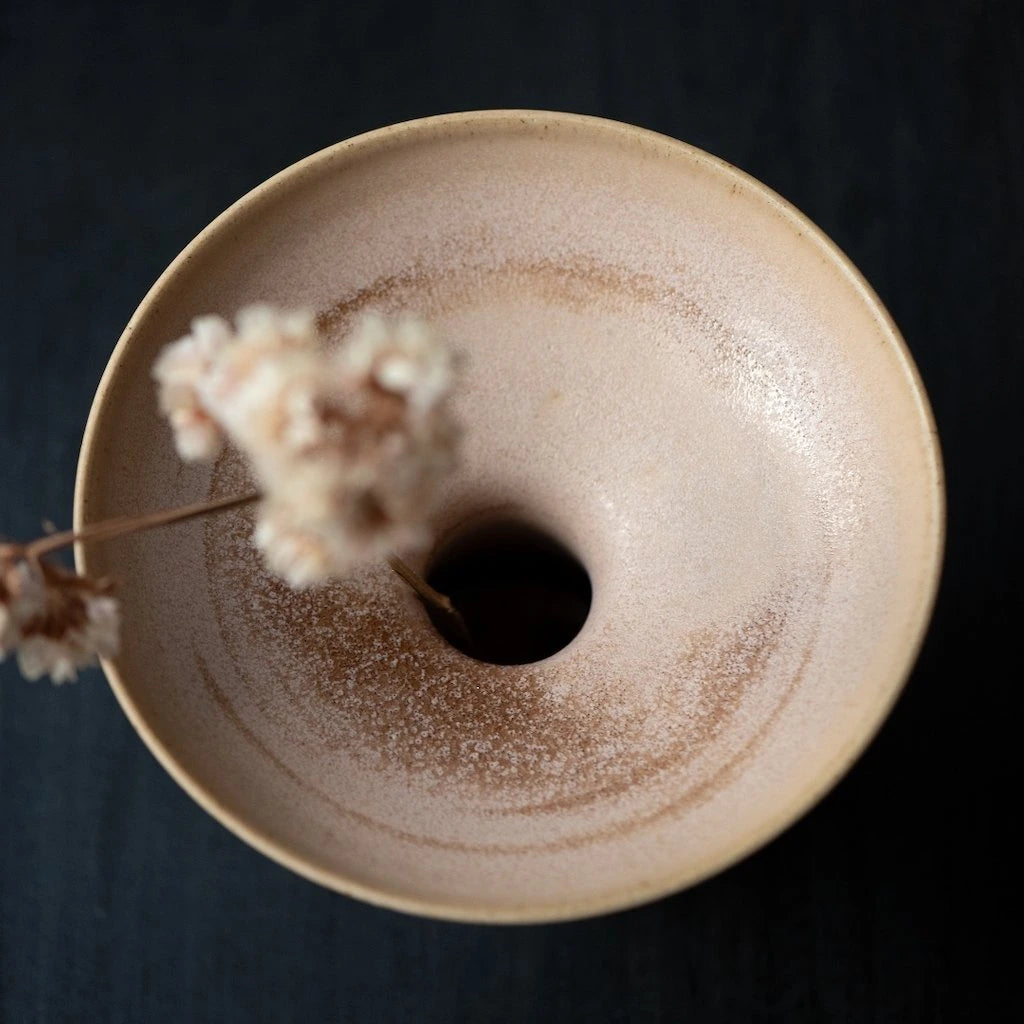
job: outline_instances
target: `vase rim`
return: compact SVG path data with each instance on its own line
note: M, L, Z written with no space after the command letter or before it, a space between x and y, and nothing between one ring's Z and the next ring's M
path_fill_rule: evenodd
M75 484L74 526L80 530L86 518L86 496L102 456L96 438L98 419L138 324L149 315L171 282L201 249L278 192L292 188L336 163L416 141L515 129L536 130L544 125L656 147L733 184L767 204L844 276L876 318L898 361L917 409L925 436L930 509L929 558L917 614L906 629L902 663L895 667L890 684L879 692L876 705L861 720L861 731L834 752L831 763L769 819L737 841L727 856L716 854L668 878L661 878L586 900L552 904L491 907L425 899L363 883L322 868L246 822L197 780L149 725L114 664L104 660L102 667L122 709L161 765L210 814L256 849L297 873L321 885L372 904L422 916L477 923L536 923L578 919L633 907L681 890L725 869L768 843L814 806L844 776L877 733L906 683L924 641L938 591L946 533L946 494L940 447L934 417L920 373L898 328L876 293L846 254L803 213L763 183L728 162L687 143L642 127L591 115L530 109L485 109L435 115L401 122L369 131L321 149L277 173L242 196L197 235L158 278L133 314L113 351L94 398L83 437ZM90 554L80 543L75 550L76 565L83 573L90 570Z

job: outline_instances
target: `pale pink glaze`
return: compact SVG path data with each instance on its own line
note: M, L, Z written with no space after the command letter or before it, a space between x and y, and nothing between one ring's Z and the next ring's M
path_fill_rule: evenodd
M560 536L587 566L595 588L591 615L577 640L545 663L515 667L480 666L448 647L386 568L307 594L294 594L266 575L248 541L252 514L240 512L78 552L85 568L123 580L125 651L107 670L121 702L162 761L205 806L258 847L325 885L404 909L465 919L534 920L595 913L680 887L739 857L792 820L834 781L876 729L908 670L931 608L942 545L942 494L937 448L924 395L899 336L857 274L811 225L753 180L687 146L626 126L567 115L497 112L429 119L370 134L314 156L248 196L204 233L161 279L128 327L99 391L84 450L77 497L79 522L235 492L247 485L236 457L224 456L214 470L183 467L157 414L148 370L157 351L202 312L230 313L255 300L314 308L335 338L365 308L417 311L433 320L467 356L458 407L467 432L462 462L436 520L441 533L479 512L507 507Z

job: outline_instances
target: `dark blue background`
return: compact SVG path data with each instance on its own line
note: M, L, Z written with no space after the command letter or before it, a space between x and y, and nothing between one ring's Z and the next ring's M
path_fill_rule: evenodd
M1021 556L1020 418L1024 155L1024 44L1020 4L972 2L911 5L825 2L676 4L566 2L366 4L80 4L5 0L0 16L0 529L15 538L35 535L44 516L68 525L77 451L94 387L122 327L156 276L202 227L247 189L299 158L352 134L405 118L460 109L511 106L568 109L631 121L695 143L751 172L797 204L847 251L878 290L904 332L932 395L948 463L951 517L947 569L934 625L914 678L883 732L849 777L814 812L760 854L694 890L638 910L570 925L497 929L436 923L369 908L304 882L244 846L191 802L145 751L96 671L65 689L23 682L9 663L0 668L0 1017L5 1021L843 1021L996 1021L1002 988L996 925L1004 913L1006 816L1019 816L1020 800L1003 792L1018 731L1009 712L1021 670L999 668L1021 631L1013 599Z

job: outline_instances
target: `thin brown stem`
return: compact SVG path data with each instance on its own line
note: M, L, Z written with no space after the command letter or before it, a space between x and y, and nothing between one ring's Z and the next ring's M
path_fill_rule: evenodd
M15 553L36 563L45 555L78 542L92 542L106 540L255 503L262 496L257 492L194 504L132 517L117 517L86 525L78 530L71 530L42 537L25 545L3 545L4 553L10 555ZM425 603L447 618L468 642L469 635L463 618L447 596L439 592L402 560L395 555L388 559L390 567Z
M439 610L447 614L454 614L455 610L449 598L432 587L404 561L396 556L391 556L388 561L391 568L419 597Z
M260 499L260 494L256 492L249 494L193 504L177 508L162 510L135 517L117 517L86 525L79 530L71 530L40 538L24 546L24 556L35 561L46 554L78 542L97 541L105 540L250 504Z
M454 606L449 597L439 592L402 560L396 556L391 556L388 561L391 568L426 604L432 607L450 622L468 648L471 644L471 638L463 616Z

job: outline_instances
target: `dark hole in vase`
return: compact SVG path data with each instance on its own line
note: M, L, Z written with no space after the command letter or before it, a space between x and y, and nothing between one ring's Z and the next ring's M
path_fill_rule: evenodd
M553 537L523 522L507 519L493 520L463 529L440 547L427 572L427 582L450 598L466 626L463 631L442 614L427 608L434 626L455 647L480 661L504 665L516 665L540 661L563 649L580 631L590 611L592 591L589 575L577 558Z

